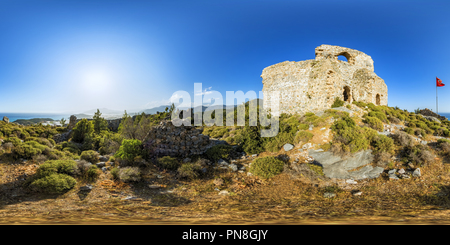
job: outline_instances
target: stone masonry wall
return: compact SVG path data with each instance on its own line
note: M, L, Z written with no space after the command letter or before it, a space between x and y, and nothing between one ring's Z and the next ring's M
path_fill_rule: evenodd
M297 113L302 114L308 112L316 112L330 108L337 96L348 104L354 101L361 101L378 105L387 105L388 98L387 87L383 80L374 73L373 61L371 57L359 51L343 47L327 45L321 45L315 49L316 60L308 60L296 62L292 61L286 61L268 67L264 69L261 76L263 80L264 107L269 108L272 101L277 99L271 96L271 92L280 92L279 105L280 113L287 113L292 114ZM338 60L339 55L347 58L347 62Z

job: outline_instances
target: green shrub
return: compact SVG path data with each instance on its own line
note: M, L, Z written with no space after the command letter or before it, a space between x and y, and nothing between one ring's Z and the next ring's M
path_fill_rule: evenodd
M320 146L322 147L319 147L325 151L327 151L331 148L331 144L330 143L326 143Z
M380 111L370 111L368 114L369 117L375 117L382 121L383 122L387 123L388 121L385 113Z
M344 105L344 101L340 100L340 98L338 97L336 97L333 104L332 104L331 108L333 108L340 107Z
M110 172L114 180L119 180L119 168L115 167L113 168L112 168Z
M389 153L393 153L394 140L384 135L378 135L374 137L371 142L371 147L372 145L374 149L374 153L385 152Z
M74 174L77 168L77 163L73 160L49 160L40 165L36 172L36 177L39 178L55 173L70 175Z
M124 168L120 168L118 174L119 179L124 182L135 182L140 180L141 178L141 173L138 167L125 167Z
M73 133L72 140L75 142L79 143L83 143L83 142L87 136L89 136L94 133L94 128L93 123L87 120L87 119L83 119L77 123L73 129Z
M252 163L249 171L253 174L259 177L267 179L275 176L279 174L283 171L284 166L284 162L274 157L268 156L270 157L266 157L258 158Z
M115 153L114 157L119 157L124 160L129 161L133 161L135 157L136 157L142 154L142 143L140 140L134 139L123 139L122 144L117 152Z
M303 124L303 123L299 125L298 129L301 130L308 130L309 129L309 125L307 124Z
M243 131L242 136L242 142L241 144L244 151L245 152L249 154L256 154L260 153L264 151L264 140L260 135L260 128L255 126L246 126Z
M36 188L41 191L54 194L60 194L65 192L73 188L76 184L76 180L72 177L65 174L52 173L52 174L44 176L44 177L34 180L31 184L31 188Z
M22 142L19 138L15 137L10 137L6 139L5 138L4 143L10 142L15 146L16 146L22 143Z
M84 178L89 181L95 181L100 175L100 169L95 165L91 165L87 170L85 173Z
M306 131L298 131L296 135L295 134L294 143L297 144L301 142L303 142L305 143L312 139L314 135L313 133Z
M205 154L208 159L214 162L218 161L220 159L228 159L229 157L229 155L232 150L232 146L228 145L215 145L207 150Z
M392 137L394 141L394 143L398 145L403 147L406 146L412 146L414 143L413 138L409 134L405 132L400 131L395 134L392 135Z
M372 128L378 131L383 131L383 124L381 120L375 117L372 117L368 116L362 121L365 123L366 123Z
M99 162L99 156L100 156L98 152L91 150L87 150L89 151L83 151L80 156L80 159L93 163L95 163Z
M172 170L176 170L180 167L180 163L179 162L176 158L168 156L164 156L164 157L158 159L157 161L160 166L165 169Z
M414 135L414 129L410 127L408 127L404 129L405 132L411 135Z
M288 132L282 132L277 134L277 136L270 138L267 139L264 146L266 150L270 151L271 152L276 152L280 150L282 146L288 143L292 144L294 141L294 133Z
M202 167L200 164L196 163L185 163L180 166L177 171L180 177L184 178L193 179L197 179L202 173Z
M17 159L21 158L28 159L32 159L32 157L38 155L42 153L42 150L35 148L32 146L28 144L18 144L20 145L16 145L13 150L14 156Z

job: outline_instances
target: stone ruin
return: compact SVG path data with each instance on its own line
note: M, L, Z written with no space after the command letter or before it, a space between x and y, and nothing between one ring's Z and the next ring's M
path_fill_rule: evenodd
M339 98L346 103L351 103L354 101L360 101L377 105L387 105L388 98L387 87L383 80L374 73L373 61L371 57L359 51L343 47L327 45L321 45L315 49L315 59L296 62L294 61L286 61L265 68L261 76L263 80L264 108L270 108L271 102L277 99L271 96L271 92L280 92L279 105L279 113L295 114L296 113L303 114L307 112L317 112L330 108L336 98ZM337 58L340 56L346 57L347 61L342 61Z
M159 125L153 127L145 140L151 140L154 153L159 156L179 156L184 157L190 155L196 155L205 153L207 149L216 144L220 144L221 142L210 139L210 137L202 134L203 129L192 126L174 126L170 120L167 119L162 121ZM74 116L70 116L69 126L71 126L69 131L64 133L55 135L53 138L57 143L68 140L70 136L71 131L76 123L81 121ZM113 120L107 120L110 129L113 125L117 129L122 119L115 119Z
M159 125L152 128L148 137L155 144L154 153L160 156L180 156L184 157L190 155L197 155L205 153L207 149L216 144L216 141L210 140L209 136L202 134L203 129L190 126L174 126L170 120L164 120Z

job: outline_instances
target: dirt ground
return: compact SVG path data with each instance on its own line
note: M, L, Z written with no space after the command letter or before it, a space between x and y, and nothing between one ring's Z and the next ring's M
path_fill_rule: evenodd
M447 183L450 179L450 168L439 159L434 164L422 168L422 176L410 179L390 180L385 173L377 179L357 181L357 184L349 184L344 180L328 179L315 173L305 164L300 165L304 172L294 176L287 171L269 180L262 180L252 176L247 176L246 170L242 173L221 169L210 168L207 175L197 180L189 180L177 179L174 173L162 171L153 166L144 170L143 181L136 183L125 183L112 180L111 175L107 172L100 175L99 179L92 183L93 188L90 192L80 191L80 187L89 183L78 182L75 188L62 195L46 195L39 193L32 193L22 187L24 180L36 171L38 164L30 163L17 165L4 163L0 164L0 224L450 224L449 198L450 188ZM213 179L221 177L224 181L223 186L216 186ZM337 195L332 198L323 197L325 192L332 192ZM251 159L238 161L239 166L245 166ZM219 190L227 190L229 195L219 195ZM360 195L354 195L358 190Z

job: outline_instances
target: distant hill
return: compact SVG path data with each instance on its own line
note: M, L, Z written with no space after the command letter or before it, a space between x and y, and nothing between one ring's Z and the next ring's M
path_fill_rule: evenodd
M48 121L54 121L53 119L49 118L35 118L31 119L18 119L14 121L15 123L23 125L29 125L41 123L44 123Z
M125 111L113 110L106 108L98 108L99 110L102 115L107 114L119 115L123 115ZM81 113L80 115L85 114L90 115L94 115L97 111L97 109L92 109Z
M171 105L163 105L156 107L152 108L139 111L138 114L141 114L143 112L146 114L156 114L156 112L164 112L166 107L170 108Z

